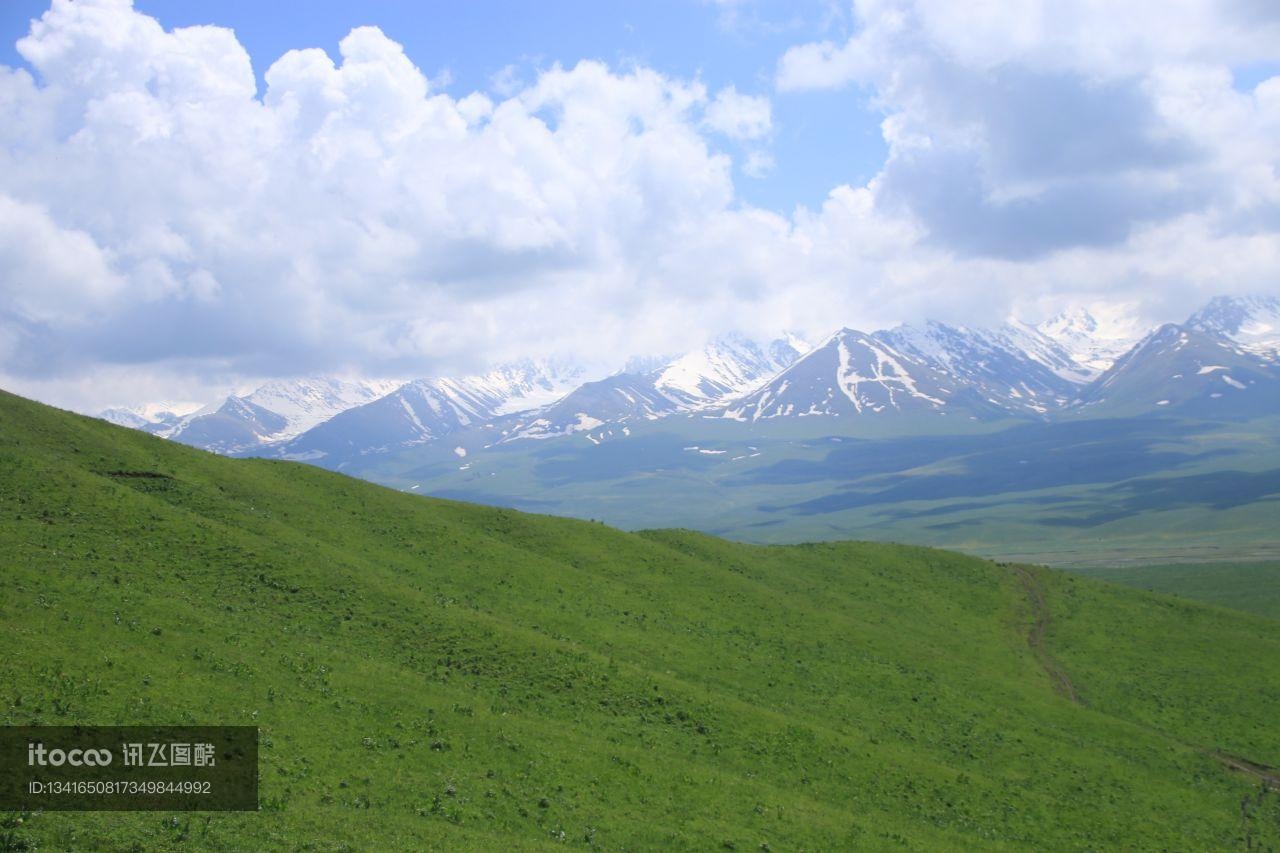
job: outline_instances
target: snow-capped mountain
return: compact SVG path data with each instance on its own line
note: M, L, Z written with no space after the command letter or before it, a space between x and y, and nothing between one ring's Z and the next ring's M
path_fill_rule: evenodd
M245 394L229 396L219 403L203 406L196 403L155 403L133 409L122 408L110 409L99 415L107 420L205 449L223 453L240 453L262 445L286 440L350 408L370 402L392 391L400 383L380 380L347 380L329 377L310 377L301 379L273 380Z
M1025 324L1013 322L991 330L957 327L935 322L902 326L869 334L845 328L773 378L764 387L725 406L724 416L739 420L816 415L846 416L953 415L982 418L1029 414L1040 416L1062 407L1075 397L1079 385L1069 378L1081 369L1060 345Z
M603 424L621 424L636 420L653 420L684 410L682 404L657 389L655 383L657 373L643 374L622 373L600 380L585 383L560 400L547 407L527 413L525 417L502 427L502 441L531 438L539 439L590 431Z
M100 413L99 417L115 424L158 434L164 434L184 418L202 409L202 404L194 402L178 402L164 401L146 404L134 407L115 407L107 409Z
M944 414L957 388L955 380L930 358L899 350L885 340L846 327L756 390L728 404L724 410L724 417L744 421L800 416L847 416L893 414Z
M162 435L176 441L222 454L236 454L259 446L272 440L287 430L289 425L288 418L251 402L246 398L230 396L213 412L202 411L198 414L182 420Z
M503 441L590 432L602 424L622 424L638 420L653 420L677 413L709 409L752 390L810 350L809 345L793 334L763 343L735 333L717 338L705 346L648 371L621 373L584 384L553 404L502 427Z
M1221 334L1185 325L1166 324L1150 334L1083 392L1077 410L1089 414L1125 414L1164 411L1203 416L1217 416L1259 414L1280 410L1280 365L1250 351Z
M403 383L396 380L347 380L328 377L315 377L293 380L274 380L263 385L241 399L285 418L287 426L272 438L276 440L290 438L348 409L371 402L395 390Z
M1280 357L1280 297L1266 296L1248 296L1244 297L1216 297L1189 318L1186 325L1191 329L1218 334L1232 341L1249 352L1270 357Z
M658 391L689 408L703 408L746 393L793 363L812 348L798 336L790 335L762 344L741 335L732 334L718 338L702 348L673 360L659 370L653 384Z
M1126 306L1095 305L1034 325L1014 320L986 329L927 322L868 333L843 328L815 349L792 335L765 343L737 335L724 336L677 358L632 360L625 371L601 378L571 365L526 359L471 377L420 379L400 385L319 378L275 382L192 412L195 404L164 404L102 413L115 422L225 453L274 455L340 467L353 457L404 448L471 430L474 446L578 435L595 442L632 434L627 426L686 413L753 423L796 417L943 417L957 419L1046 418L1176 411L1217 415L1280 409L1275 393L1280 375L1280 299L1273 297L1222 297L1212 300L1183 326L1166 326L1149 333Z
M349 409L305 432L280 447L280 455L296 459L319 459L331 456L346 457L422 443L520 411L543 406L569 392L582 381L581 369L555 362L527 359L494 369L486 374L458 379L434 378L415 380L370 403Z
M899 352L930 363L951 379L954 388L967 387L991 404L1012 412L1031 412L1042 414L1062 406L1075 396L1078 384L1070 379L1081 369L1061 346L1032 327L1014 321L992 330L956 327L930 321L918 326L901 326L872 335Z
M1035 329L1041 336L1057 344L1079 368L1073 371L1069 368L1059 374L1074 381L1085 382L1093 380L1111 367L1116 361L1152 330L1137 319L1135 306L1120 304L1099 304L1084 308L1077 308L1057 315L1037 325Z

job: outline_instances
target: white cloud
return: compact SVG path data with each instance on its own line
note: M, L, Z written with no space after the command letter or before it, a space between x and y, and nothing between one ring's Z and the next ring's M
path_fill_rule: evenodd
M1267 150L1265 106L1233 90L1231 65L1280 58L1280 14L1249 2L1103 3L1095 0L953 3L936 0L861 0L854 4L860 28L843 44L826 42L795 46L780 59L776 77L780 90L863 86L886 115L883 126L890 157L874 183L879 207L922 220L930 241L964 256L1034 259L1072 248L1122 245L1145 227L1214 211L1223 228L1258 227L1257 211L1276 202L1275 156Z
M855 38L843 45L838 45L830 41L815 42L792 47L784 54L779 63L776 82L779 89L784 92L815 89L833 89L842 87L865 76L872 66L863 53L863 45Z
M649 286L638 269L650 254L734 203L729 157L712 148L699 129L707 102L705 89L642 68L622 75L594 62L545 70L533 83L496 104L480 93L458 99L436 92L399 46L375 28L358 28L341 41L337 65L320 50L291 51L267 69L265 96L256 100L248 58L229 30L204 27L167 31L118 0L57 2L18 47L39 73L39 86L25 71L0 69L0 159L1 214L27 224L6 230L5 280L21 292L7 324L44 323L10 333L45 351L32 355L50 370L75 371L100 363L204 362L210 374L331 369L353 365L372 370L420 370L503 345L523 325L516 347L572 337L598 306ZM55 281L117 282L90 325L70 321L88 304L62 285L37 288L23 271L51 266ZM63 270L93 261L93 275L76 276ZM496 329L490 319L506 312L512 325ZM547 299L545 315L528 304Z
M961 4L948 0L853 0L859 30L842 45L828 41L794 46L779 61L779 88L836 88L852 82L873 82L891 69L912 63L921 45L959 66L989 70L1012 64L1041 73L1082 73L1102 77L1141 76L1154 67L1170 61L1240 65L1276 59L1280 37L1280 12L1274 4L1249 0L1184 0L1175 4L1156 0L1130 0L1122 4L1100 0L1032 0L1011 4L1002 0L976 0Z
M87 232L61 228L42 208L0 195L0 290L11 313L35 322L82 322L120 291L125 283L112 271L108 257Z
M728 86L718 92L706 111L704 121L709 128L735 140L754 140L766 136L772 127L771 105L766 97L739 94L734 86Z

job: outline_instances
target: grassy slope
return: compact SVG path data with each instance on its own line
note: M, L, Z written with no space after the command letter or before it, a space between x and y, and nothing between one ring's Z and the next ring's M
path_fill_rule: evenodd
M28 817L16 836L49 847L192 845L213 848L538 848L563 843L608 848L707 847L991 849L1138 847L1204 849L1280 839L1280 807L1270 794L1242 822L1241 801L1259 788L1254 778L1224 769L1208 748L1280 764L1272 717L1280 675L1280 626L1268 620L1035 570L1050 610L1044 654L1059 654L1087 708L1061 697L1026 638L1038 615L1018 577L1005 566L935 550L863 543L761 548L674 530L633 535L595 524L413 497L298 464L226 460L0 394L0 649L0 723L255 723L262 727L262 813L203 815L45 813ZM164 472L172 480L112 477L121 470Z
M1146 566L1096 567L1072 569L1080 574L1120 583L1149 591L1175 595L1280 619L1280 562L1272 561L1191 563Z

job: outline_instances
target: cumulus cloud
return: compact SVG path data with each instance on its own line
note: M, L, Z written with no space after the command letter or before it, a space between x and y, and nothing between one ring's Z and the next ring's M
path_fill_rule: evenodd
M1251 169L1231 154L1252 158L1257 190L1273 205L1277 197L1272 154L1243 148L1261 141L1267 120L1262 102L1246 106L1231 88L1230 65L1280 58L1280 23L1244 2L1102 3L1092 1L958 4L930 0L860 0L855 6L860 28L844 44L825 42L794 46L778 62L779 89L834 88L855 84L870 92L886 115L883 128L891 153L876 184L878 202L886 208L915 215L927 226L930 241L962 255L1033 259L1067 248L1121 245L1141 228L1211 209L1227 212L1239 201L1239 171Z
M292 372L348 368L414 373L511 340L513 348L574 335L582 315L622 293L645 289L643 262L734 202L729 156L712 148L700 129L710 102L701 84L674 80L645 68L619 74L594 61L548 70L504 100L438 93L396 42L372 26L355 29L339 43L339 62L318 49L290 51L269 67L259 101L248 57L229 30L206 26L167 31L122 0L57 1L18 46L37 73L0 68L0 216L8 224L0 256L12 301L7 339L26 341L27 361L65 372L96 363L152 364L172 358L205 362L211 372ZM522 308L509 327L493 326L513 297ZM729 129L752 134L761 119L747 115Z
M772 128L771 107L768 98L739 94L734 86L728 86L718 92L706 111L705 122L708 127L731 138L741 140L754 140L767 135Z
M775 122L769 99L637 67L622 70L592 61L499 78L489 93L450 94L377 27L358 27L341 41L336 58L319 49L290 51L270 65L259 97L249 58L230 30L214 27L166 29L124 0L57 0L17 47L32 69L0 70L0 382L24 393L86 408L153 395L190 398L252 378L326 372L403 377L477 369L488 361L533 354L607 360L698 345L707 335L735 328L761 333L789 327L821 334L840 324L874 326L931 315L980 323L1114 292L1175 316L1209 293L1277 286L1279 79L1237 92L1229 65L1274 57L1273 20L1264 6L1189 4L1145 15L1092 1L1064 4L975 4L959 22L954 3L877 0L857 3L858 30L847 42L797 46L779 62L779 89L857 85L883 110L890 158L866 186L835 186L821 206L784 213L751 207L736 194L734 163L748 176L769 171Z

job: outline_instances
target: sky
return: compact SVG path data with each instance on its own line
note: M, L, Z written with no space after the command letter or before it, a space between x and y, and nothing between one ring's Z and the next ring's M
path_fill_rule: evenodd
M869 329L925 319L983 325L1101 302L1127 303L1147 321L1180 320L1214 294L1280 292L1280 6L1266 0L948 2L944 0L557 2L311 2L305 6L271 0L8 0L0 6L0 387L83 411L156 399L204 399L269 378L323 374L400 378L464 373L526 355L621 363L630 355L682 352L730 330L765 336L787 329L816 338L842 325Z

